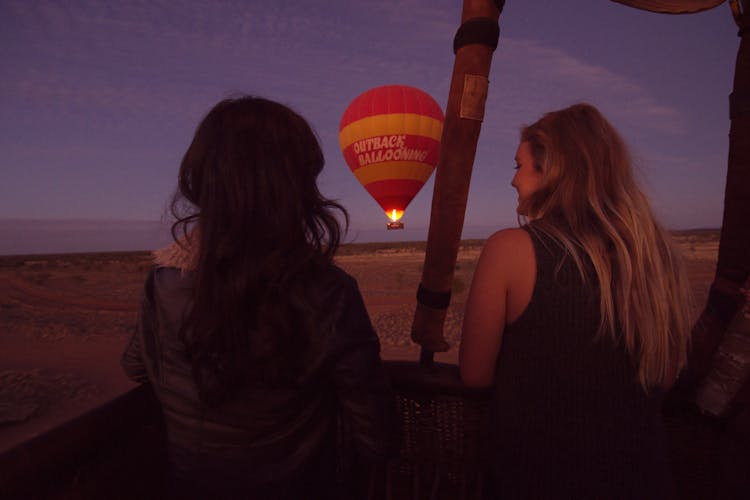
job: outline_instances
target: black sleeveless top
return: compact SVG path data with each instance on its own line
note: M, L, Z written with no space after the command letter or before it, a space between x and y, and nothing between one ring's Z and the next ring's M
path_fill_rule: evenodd
M529 305L517 320L506 326L496 368L495 385L491 409L490 442L492 447L488 491L490 498L672 498L673 488L660 412L662 393L655 389L646 394L637 380L635 368L622 344L617 345L610 335L596 335L600 323L598 285L584 284L574 262L552 238L532 229L533 224L525 228L533 241L537 269L534 291Z

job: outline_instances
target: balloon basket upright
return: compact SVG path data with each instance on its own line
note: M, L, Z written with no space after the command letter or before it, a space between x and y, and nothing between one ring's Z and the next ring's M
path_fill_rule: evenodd
M397 230L404 229L404 223L400 221L391 221L386 224L387 229L390 230Z

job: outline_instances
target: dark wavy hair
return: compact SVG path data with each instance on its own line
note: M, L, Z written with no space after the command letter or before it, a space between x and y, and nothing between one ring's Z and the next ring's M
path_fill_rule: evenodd
M292 384L302 369L310 338L318 327L321 303L312 286L330 266L340 241L342 229L334 213L338 211L348 227L348 214L341 205L320 195L316 181L324 166L324 157L314 132L302 117L284 105L260 97L244 96L220 101L202 120L181 163L178 186L171 208L177 220L171 228L175 241L192 231L191 242L199 245L192 300L180 331L202 402L211 407L228 400L252 379L267 384Z

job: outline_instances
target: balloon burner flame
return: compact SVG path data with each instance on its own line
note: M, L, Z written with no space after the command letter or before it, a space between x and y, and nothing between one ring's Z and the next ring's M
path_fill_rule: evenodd
M391 230L392 229L404 229L404 223L399 221L403 215L403 210L392 209L389 213L387 210L386 214L390 218L390 222L387 223L387 229Z
M385 212L391 220L393 222L397 222L403 215L403 210L400 210L394 209L389 212Z

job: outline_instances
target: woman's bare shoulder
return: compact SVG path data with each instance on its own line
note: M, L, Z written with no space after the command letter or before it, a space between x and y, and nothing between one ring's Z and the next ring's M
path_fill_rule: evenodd
M528 232L520 228L508 228L496 232L487 239L479 260L478 270L484 272L504 281L508 287L512 287L521 280L525 283L528 279L523 278L528 275L533 275L535 271L535 258L532 240Z
M515 254L520 251L527 250L533 250L532 241L527 231L521 228L507 228L498 231L491 235L487 240L483 249L483 253L498 254Z

